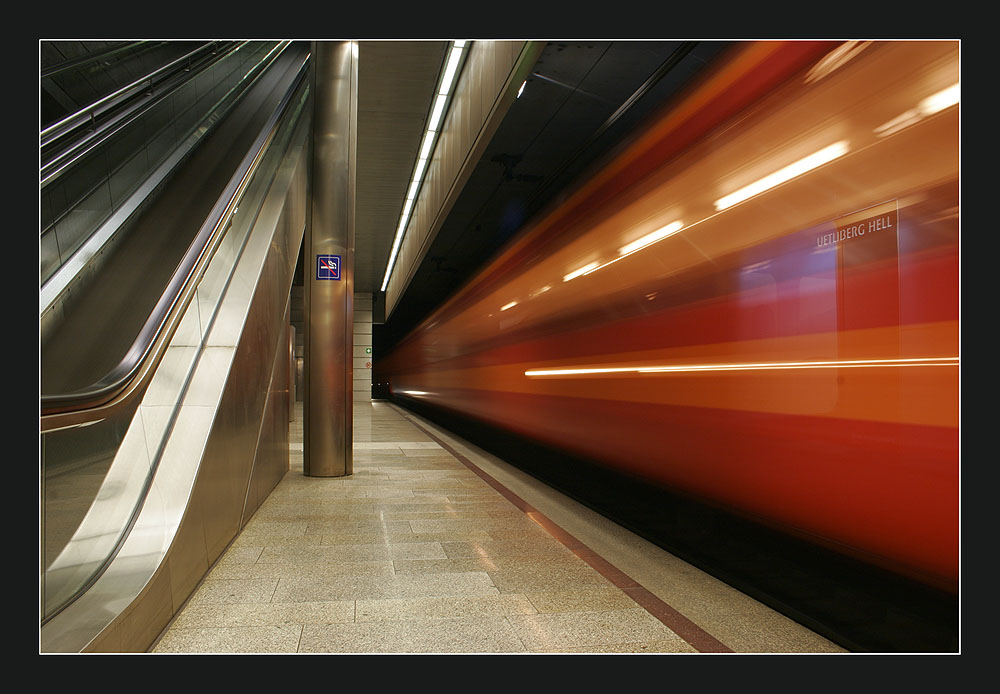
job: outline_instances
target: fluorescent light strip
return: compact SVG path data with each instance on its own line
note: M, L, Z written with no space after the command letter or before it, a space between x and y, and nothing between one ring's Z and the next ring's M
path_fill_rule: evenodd
M960 97L960 84L957 83L922 100L917 107L909 109L898 116L875 128L874 131L878 137L884 137L900 131L918 122L924 118L959 103Z
M598 268L599 264L595 261L573 271L563 277L563 282L567 282Z
M787 166L732 193L721 198L715 202L715 208L720 211L761 193L833 160L847 153L848 149L848 141L840 141L822 149Z
M440 94L446 95L449 91L452 85L462 52L462 48L454 44L451 52L441 85L441 89Z
M806 83L817 81L832 73L854 58L872 43L872 41L848 41L832 51L811 69L805 80Z
M959 103L960 97L960 85L957 83L928 97L921 101L919 108L922 114L927 116Z
M434 136L433 132L429 131L425 133L423 144L419 155L419 159L428 159L430 155L434 142Z
M893 134L921 120L921 114L915 109L910 109L905 112L885 123L875 128L873 131L877 136L882 137Z
M500 311L504 311L509 309L517 305L518 303L517 301L513 301L505 305L500 308Z
M421 183L428 161L425 157L418 160L412 181L412 187L414 187L414 194Z
M580 270L585 270L580 274L587 275L609 266L647 247L660 240L676 233L684 228L682 222L675 221L619 249L621 255L600 265L594 263ZM568 281L565 277L563 281Z
M412 180L406 196L407 200L411 201L415 200L417 191L418 191L420 183L420 179L415 179L417 180Z
M448 96L439 94L436 99L428 128L428 132L436 132L442 116L445 104Z
M629 254L653 243L676 233L682 229L683 225L681 221L677 220L658 229L622 247L619 252L624 255Z
M415 167L413 176L406 197L390 253L380 291L385 291L392 273L416 197L422 184L422 180L435 145L439 126L443 117L448 95L453 87L466 41L462 40L453 42L450 54L439 85L437 94Z
M678 372L719 371L804 369L829 368L853 368L921 366L958 366L959 357L889 359L801 362L776 362L721 364L649 366L590 368L575 369L566 368L530 370L524 372L526 376L560 376L623 373L655 373Z

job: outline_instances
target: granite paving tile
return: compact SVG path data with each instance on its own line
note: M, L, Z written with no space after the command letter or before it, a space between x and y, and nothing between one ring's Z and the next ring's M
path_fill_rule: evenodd
M516 569L500 568L488 572L491 579L501 593L513 592L518 593L555 591L567 591L596 586L610 587L614 585L587 565L575 568L563 568L552 570L547 567L530 566Z
M456 618L494 616L499 617L514 614L534 614L538 612L527 597L522 595L509 594L509 595L466 596L460 598L442 597L399 599L357 600L356 621L391 621L409 619Z
M328 521L309 521L303 534L324 534L345 533L362 534L366 532L381 533L403 533L412 531L411 522L404 520L394 520L388 521L381 519L374 514L368 519L339 519Z
M454 571L479 571L553 575L560 574L564 575L599 576L594 570L571 553L533 556L514 555L492 556L472 556L460 558L438 559L402 559L393 561L396 573L448 573L448 567L454 567Z
M640 607L635 609L605 611L509 616L507 618L522 641L529 650L548 651L572 648L591 648L597 646L610 646L618 644L659 642L679 638L676 634Z
M279 579L273 598L275 602L318 602L334 600L463 596L500 595L487 573L474 573L470 572L432 575L358 576L336 576L317 579L296 577Z
M554 554L573 555L571 551L559 542L550 537L527 536L516 540L502 539L495 539L480 541L457 541L440 543L447 557L454 559L483 556L492 558L508 556L548 556ZM489 531L492 537L496 530Z
M322 624L355 622L356 601L330 601L326 602L269 603L265 604L216 604L193 605L187 609L174 621L173 628L179 629L284 625Z
M307 625L303 627L300 652L338 653L520 653L526 650L509 622L503 617L415 620L384 622L379 621L327 626Z
M452 519L433 519L413 520L409 521L411 529L416 533L464 530L485 530L492 533L496 532L509 533L519 531L523 533L538 533L540 529L535 523L523 515L497 520L487 518L477 519L456 518Z
M319 536L322 540L319 544L402 544L435 542L439 543L450 542L463 542L488 541L494 539L487 531L456 531L454 532L428 533L392 533L385 535L381 535L373 533L365 534L342 534L336 533Z
M278 545L289 546L318 545L323 543L324 535L277 535L265 533L254 533L245 531L231 544L230 549L251 546L261 547Z
M570 591L526 592L526 597L539 613L570 612L601 611L606 610L631 609L636 607L636 603L622 591L616 587L591 586Z
M243 532L250 534L294 535L300 535L305 534L308 523L304 521L274 521L255 518L251 519L245 527Z
M242 545L238 546L232 546L225 552L216 565L216 567L225 566L233 564L245 565L255 563L259 557L263 549L263 545Z
M298 651L303 626L294 624L253 627L211 628L173 628L167 631L161 640L153 649L153 653L292 653Z
M285 547L281 546L265 547L256 563L333 562L341 561L348 562L365 562L398 559L447 559L440 543L424 543L372 544L360 544L342 545L328 544L312 546Z
M189 601L190 605L209 604L238 603L265 603L270 602L278 583L278 579L216 579L208 578L196 590Z
M541 653L562 654L659 654L680 653L695 654L699 651L682 639L676 638L658 642L621 643L572 647L566 647L536 651Z
M368 561L294 562L215 565L211 571L210 578L215 579L245 580L252 579L271 579L297 577L306 578L323 578L339 575L380 576L394 576L396 572L392 561Z
M690 652L694 650L443 448L389 406L356 406L353 474L340 479L307 478L301 473L301 421L293 422L289 471L206 578L156 646L157 652L324 653L511 653L534 652L655 653Z

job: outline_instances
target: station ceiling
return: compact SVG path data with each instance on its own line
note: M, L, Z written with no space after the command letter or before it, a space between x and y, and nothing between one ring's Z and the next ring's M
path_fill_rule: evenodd
M531 220L626 140L629 135L729 46L729 42L645 41L550 41L545 44L519 98L510 107L405 292L375 336L382 354L457 290ZM360 45L357 203L355 241L355 292L379 292L393 237L448 42L416 41L361 41Z

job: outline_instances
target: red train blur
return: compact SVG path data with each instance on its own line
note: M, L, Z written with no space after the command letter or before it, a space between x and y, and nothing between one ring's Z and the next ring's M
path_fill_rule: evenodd
M684 492L936 586L957 591L959 569L959 47L956 41L768 42L743 43L561 203L540 216L474 279L422 323L379 365L394 394L453 410Z

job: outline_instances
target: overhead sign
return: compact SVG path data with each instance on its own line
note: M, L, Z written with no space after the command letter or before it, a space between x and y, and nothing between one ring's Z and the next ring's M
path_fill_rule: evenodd
M341 257L338 255L316 255L316 280L341 280Z

